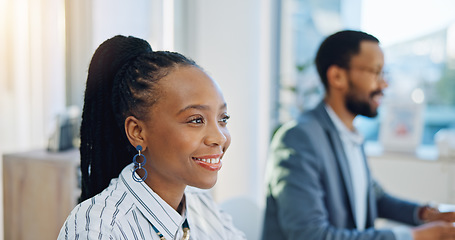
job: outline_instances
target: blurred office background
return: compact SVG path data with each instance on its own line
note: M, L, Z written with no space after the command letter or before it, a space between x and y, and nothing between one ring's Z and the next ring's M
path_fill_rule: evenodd
M384 154L384 143L396 141L390 126L385 128L383 122L392 122L393 114L386 109L396 103L404 103L395 112L410 112L399 120L408 121L408 127L404 141L411 144L403 145L403 155L393 155L392 159L407 159L404 164L411 174L407 164L417 165L428 170L427 162L419 162L416 153L421 148L428 149L430 164L440 160L435 143L435 136L442 129L455 128L455 17L455 2L450 0L417 1L407 0L253 0L249 1L235 0L136 0L132 1L112 0L0 0L0 125L0 157L48 148L49 140L64 116L80 112L89 62L94 50L105 40L117 34L131 35L148 40L154 49L178 51L193 59L209 73L222 87L231 117L229 125L233 141L225 159L218 183L212 191L216 200L227 208L233 199L244 199L260 210L264 204L264 168L266 163L269 140L277 127L315 105L323 94L313 63L315 53L324 36L345 28L365 30L379 38L385 53L389 85L379 117L372 119L360 118L356 120L357 125L373 147L372 154L378 161ZM434 181L445 185L431 194L438 200L453 204L455 189L449 174ZM372 164L381 176L381 169L400 169L395 160L390 165ZM437 176L441 167L432 165ZM383 181L394 181L392 176Z

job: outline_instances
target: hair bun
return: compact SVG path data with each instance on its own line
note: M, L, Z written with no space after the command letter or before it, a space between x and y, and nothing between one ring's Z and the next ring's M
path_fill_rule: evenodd
M112 85L116 74L121 68L125 64L132 59L144 53L152 52L152 49L148 42L142 39L130 36L117 35L103 42L96 50L91 60L88 73L86 93L89 97L101 87L108 89L112 89ZM93 85L89 83L93 81Z
M110 73L108 78L113 78L115 74L122 66L135 57L147 52L152 52L152 48L147 41L131 36L126 37L121 35L117 35L109 39L102 43L96 51L94 55L93 59L96 59L96 56L99 55L102 61L97 64L99 66L104 66L106 71Z

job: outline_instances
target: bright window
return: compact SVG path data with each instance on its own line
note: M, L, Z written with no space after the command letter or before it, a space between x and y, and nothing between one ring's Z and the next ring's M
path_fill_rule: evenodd
M421 126L421 130L417 137L421 144L434 144L434 133L443 128L455 128L455 16L452 12L455 7L455 1L447 0L422 1L402 0L398 1L390 0L379 1L373 0L323 0L319 1L301 0L282 0L282 11L280 58L280 65L278 101L276 108L279 123L283 123L297 116L302 112L315 106L320 100L324 92L313 63L318 46L326 36L342 29L360 29L379 38L385 53L386 68L388 72L389 88L385 91L386 96L378 117L374 119L358 117L355 123L369 141L380 141L381 123L385 123L385 106L391 102L409 102L412 108L413 104L422 109L418 115L423 119L413 128Z

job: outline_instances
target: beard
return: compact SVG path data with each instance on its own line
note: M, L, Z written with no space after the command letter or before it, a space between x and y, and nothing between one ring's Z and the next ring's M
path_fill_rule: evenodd
M355 87L353 86L352 81L348 81L350 82L350 87L349 91L345 97L345 101L346 107L350 112L356 115L361 115L363 116L372 118L377 116L378 114L377 107L374 107L372 103L373 99L376 95L383 95L382 91L381 90L377 90L373 92L369 95L368 99L362 99Z

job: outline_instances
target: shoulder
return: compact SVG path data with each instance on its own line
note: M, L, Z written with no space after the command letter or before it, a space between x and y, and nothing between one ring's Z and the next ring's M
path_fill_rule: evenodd
M330 148L329 138L325 124L328 119L324 119L323 108L317 108L304 113L296 120L284 124L275 134L272 139L268 156L269 160L267 166L266 175L269 180L273 179L277 181L294 173L299 174L303 168L308 169L321 169L321 165L320 156Z
M128 200L130 196L128 194L121 186L120 188L118 182L114 179L109 186L99 194L78 204L72 211L65 222L60 232L59 240L61 235L68 237L69 236L83 236L99 238L101 236L112 236L116 235L116 228L126 220L125 216L133 207L132 201Z
M229 214L220 209L217 203L213 199L210 190L204 190L191 187L187 187L185 194L186 198L187 198L188 214L189 223L191 228L195 228L199 239L245 239L245 235L234 226L232 218Z
M280 126L276 132L275 136L284 138L292 136L296 133L299 137L303 133L309 133L314 134L315 132L322 131L324 127L323 124L328 119L323 119L324 115L320 112L324 109L317 108L303 113L295 120L290 121Z
M197 221L219 222L220 221L222 213L218 205L214 200L209 190L198 189L193 187L187 187L185 194L187 202L188 212L191 219L196 217L200 219L192 219Z
M321 123L317 116L314 112L309 112L302 114L299 119L288 122L284 124L277 130L272 139L271 146L272 149L278 149L291 147L292 148L300 148L302 144L305 145L317 143L324 135L324 128Z
M212 208L217 205L213 199L211 195L210 190L199 189L194 187L188 186L185 191L185 196L188 203L188 207L191 208L196 208L196 207L200 210L203 208Z
M325 118L326 113L324 108L318 107L318 108L311 110L300 115L296 122L297 122L296 126L303 131L307 131L313 133L317 131L321 131L325 128L324 127L325 122L329 119Z

